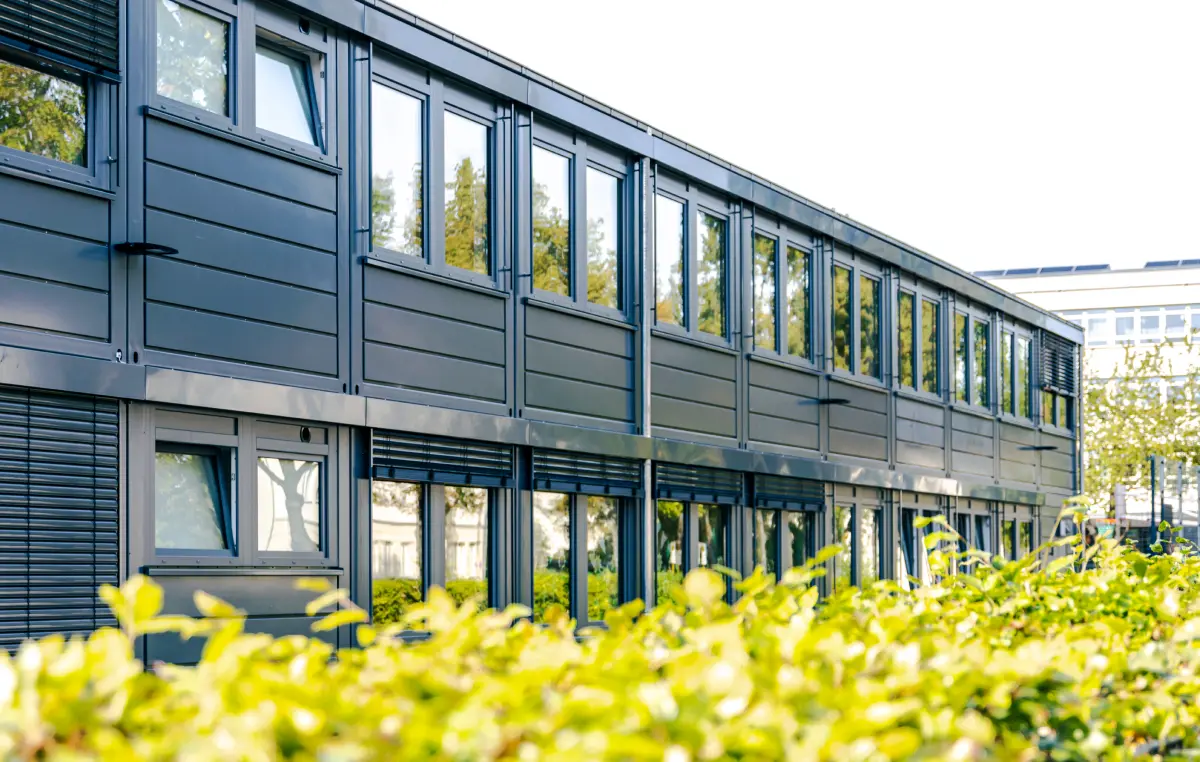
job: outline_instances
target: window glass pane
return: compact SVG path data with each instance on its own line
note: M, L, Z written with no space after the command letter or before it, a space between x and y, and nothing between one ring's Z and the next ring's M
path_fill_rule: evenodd
M778 576L777 560L779 556L778 539L778 530L779 512L774 510L756 509L754 513L753 560L753 567L762 567L766 573Z
M728 524L727 511L723 506L708 504L698 504L697 508L698 514L698 536L699 542L697 566L706 567L729 564L728 553Z
M1056 425L1063 428L1070 428L1070 415L1071 399L1063 395L1057 395L1055 410L1055 415Z
M1018 524L1019 535L1018 546L1019 552L1023 555L1034 551L1032 528L1032 523L1027 521L1023 521Z
M901 291L899 295L898 348L899 379L902 386L915 388L914 369L915 358L914 353L914 321L915 299L913 294Z
M80 84L36 71L0 59L0 145L63 162L82 166L86 164L87 126L87 100L85 90Z
M156 8L157 68L157 94L223 116L228 114L227 82L228 40L228 24L170 0L158 0Z
M969 402L969 391L967 371L968 325L966 315L955 313L955 394L958 401Z
M810 359L810 258L808 252L789 246L787 252L787 306L788 310L787 323L787 354Z
M422 101L375 82L372 86L371 123L372 198L371 203L373 245L416 256L423 256L423 137Z
M570 612L570 519L571 495L546 492L534 492L533 497L533 563L534 585L533 616L534 622L544 622L547 611L553 605L561 606L565 611Z
M300 552L317 552L323 549L321 518L321 468L318 462L261 456L258 460L258 539L257 546L259 551Z
M1158 314L1140 316L1141 339L1141 343L1155 343L1162 339L1162 316Z
M789 546L784 562L785 567L801 566L810 558L815 551L816 537L816 514L811 512L789 512L784 514L787 518L787 539Z
M851 270L835 265L834 271L833 321L833 356L835 369L849 371L851 367Z
M1200 336L1200 312L1195 305L1193 306L1191 316L1191 334L1194 336Z
M256 50L255 67L255 114L258 128L301 142L313 145L317 143L312 116L312 101L310 89L310 63L259 44Z
M879 546L880 536L878 530L878 510L866 508L861 510L862 516L862 525L860 539L860 553L861 557L860 570L860 586L870 585L881 578L880 567L882 555Z
M684 204L660 195L655 195L655 253L656 315L657 321L681 326L685 325L683 280L685 255L684 242Z
M726 225L725 220L702 211L698 213L699 219L699 252L697 258L697 279L699 316L697 327L699 331L722 337L726 335Z
M940 303L928 300L922 300L921 315L921 361L922 391L936 394L940 392L939 380L940 312Z
M532 157L533 203L533 288L567 296L571 296L571 274L572 264L571 241L571 162L569 158L534 145Z
M619 251L620 239L620 179L590 167L586 169L587 183L587 289L589 302L621 310L621 267Z
M1041 412L1041 419L1044 424L1051 425L1054 423L1054 394L1046 390L1041 390L1042 403Z
M777 301L776 282L776 263L777 243L775 239L755 233L753 243L753 265L754 343L755 347L774 351L776 347L776 305Z
M658 605L677 603L682 603L683 599L680 588L683 576L684 552L684 504L677 501L657 500L656 505L655 554L656 584L656 601Z
M484 125L448 111L444 113L445 260L448 265L486 275L491 273L489 239L489 129Z
M231 484L224 484L217 458L222 457L231 465L233 461L229 451L218 451L211 454L159 451L155 454L155 504L155 546L160 550L191 550L218 551L231 549L229 526L232 513L226 510L226 501L232 493Z
M956 515L955 519L956 529L960 537L959 542L959 548L960 552L965 552L968 547L975 547L973 543L973 535L971 523L972 517L968 514L963 513ZM962 564L962 570L969 568L964 560Z
M1000 348L1001 396L1001 408L1003 412L1013 413L1012 382L1013 378L1012 369L1013 347L1014 335L1005 331L1002 335L1002 342Z
M973 367L975 396L973 400L975 404L986 407L991 404L989 364L990 357L988 349L990 326L988 322L974 321L974 346Z
M378 625L397 622L411 606L423 600L423 545L422 488L419 484L375 480L372 484L371 512L372 621Z
M1014 544L1015 522L1012 520L1004 520L1002 523L1002 546L1001 551L1005 559L1013 560L1017 558Z
M1100 317L1091 317L1087 319L1085 332L1088 346L1102 346L1108 343L1110 339L1111 322L1107 316Z
M1167 337L1176 338L1183 337L1186 333L1186 321L1181 307L1176 311L1169 311L1165 317L1165 329Z
M832 592L836 592L852 585L853 545L852 520L853 509L848 506L835 506L833 512L833 531L834 539L841 547L840 553L833 557Z
M916 576L919 565L917 546L920 541L915 523L918 511L904 508L901 512L901 529L900 534L901 552L896 559L903 564L897 575L902 587L909 589L905 576Z
M620 501L615 498L596 496L587 496L587 507L588 621L597 622L603 621L605 614L619 605L619 564L618 519Z
M1030 357L1031 347L1029 339L1025 337L1018 337L1016 341L1016 375L1015 402L1017 414L1028 418L1032 418L1032 399L1030 389Z
M1117 339L1117 344L1129 344L1133 342L1134 326L1134 318L1131 316L1120 316L1115 318L1115 322ZM1193 320L1196 320L1194 315Z
M860 325L861 339L860 372L864 375L881 379L881 369L880 294L881 286L880 281L864 276L860 276Z
M993 552L992 545L992 539L990 531L990 517L983 515L974 515L974 524L975 534L974 539L975 547L980 550L989 553Z
M456 486L446 486L444 490L445 500L445 569L446 589L453 599L460 604L469 598L477 599L480 608L486 608L489 603L490 538L488 529L490 497L487 488Z

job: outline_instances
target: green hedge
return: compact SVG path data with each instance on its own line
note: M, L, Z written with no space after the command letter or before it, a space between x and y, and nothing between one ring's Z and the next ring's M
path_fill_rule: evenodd
M0 653L0 759L113 760L598 760L1113 760L1158 754L1187 760L1200 745L1200 559L1181 553L1150 557L1106 542L1047 564L1045 553L1006 563L973 552L966 558L974 570L910 592L887 580L817 601L817 566L791 570L777 586L758 574L738 584L742 594L732 606L723 600L727 582L706 569L690 575L674 591L677 604L643 614L635 603L609 613L605 627L578 640L571 622L558 615L544 628L519 619L528 609L481 613L436 589L426 604L410 607L395 627L357 629L364 647L337 652L319 639L242 634L239 611L200 593L195 604L208 618L158 617L163 592L142 576L104 591L124 629L100 631L85 641L50 638L24 645L13 659ZM139 636L165 630L208 639L200 665L143 670L134 657ZM362 619L338 591L320 592L311 611L343 605L317 626L326 630ZM959 562L948 541L930 562L942 574ZM427 640L406 644L396 633L414 625L433 633ZM561 583L542 578L544 601L560 601ZM403 585L389 586L388 601L409 606ZM949 532L936 532L930 542L953 539Z

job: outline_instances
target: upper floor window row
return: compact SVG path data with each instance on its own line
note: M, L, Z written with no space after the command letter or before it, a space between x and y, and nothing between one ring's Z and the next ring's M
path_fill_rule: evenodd
M808 360L812 360L812 248L800 241L785 228L769 231L755 230L752 243L753 343L755 348Z
M693 188L678 187L661 181L654 197L655 293L655 316L658 324L725 340L729 334L729 289L728 268L730 245L729 211L724 205Z

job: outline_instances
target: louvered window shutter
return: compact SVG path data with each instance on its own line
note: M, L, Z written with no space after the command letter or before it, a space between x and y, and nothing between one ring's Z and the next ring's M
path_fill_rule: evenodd
M488 487L507 487L513 483L513 452L511 446L447 438L425 436L377 430L372 433L371 469L373 477L384 479Z
M1069 341L1049 333L1042 333L1040 368L1042 388L1068 396L1075 396L1077 389L1077 347Z
M0 0L0 38L37 56L53 60L68 66L111 78L116 77L119 71L119 56L118 41L119 19L118 0Z
M743 476L740 472L668 463L656 463L655 468L655 494L656 498L700 502L730 504L742 504L744 495Z
M641 461L559 451L535 450L532 457L533 483L535 489L560 492L631 497L643 496Z
M0 647L15 648L23 639L42 637L54 633L86 635L97 628L117 624L106 606L97 597L100 584L118 584L118 405L115 401L0 387Z
M825 491L823 483L806 479L760 474L755 474L753 479L754 497L753 502L756 507L795 510L820 510L824 504Z

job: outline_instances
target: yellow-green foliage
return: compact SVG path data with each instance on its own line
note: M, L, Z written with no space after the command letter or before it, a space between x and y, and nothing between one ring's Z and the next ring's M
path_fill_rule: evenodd
M365 647L336 653L320 640L242 634L238 611L203 594L196 601L209 620L157 616L163 594L144 577L105 592L124 629L100 631L86 641L54 638L24 645L13 659L0 654L0 759L366 760L371 759L521 760L698 760L1121 759L1162 750L1173 756L1200 743L1195 698L1200 687L1200 559L1178 553L1151 558L1109 544L1051 562L1043 570L1035 556L1006 564L973 554L974 571L910 593L887 581L817 602L814 567L791 570L777 586L758 574L739 584L742 594L733 606L722 601L726 581L706 569L688 576L678 594L681 606L641 614L637 603L609 613L606 627L577 640L571 621L557 614L545 629L518 620L524 609L481 613L437 590L393 628L422 626L433 634L424 642L402 643L389 628L358 630ZM202 663L194 667L158 666L146 672L132 656L132 637L166 629L209 638ZM361 618L338 591L320 592L311 610L337 609L318 626L327 629ZM932 564L943 572L958 558L935 550Z

